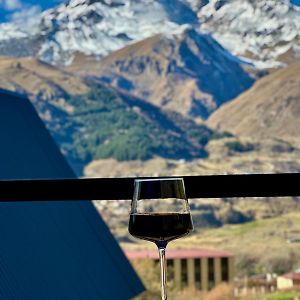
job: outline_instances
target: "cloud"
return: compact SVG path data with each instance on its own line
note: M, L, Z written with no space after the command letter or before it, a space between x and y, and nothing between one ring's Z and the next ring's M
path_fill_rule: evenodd
M41 7L37 5L32 5L34 6L26 6L10 14L9 19L14 22L20 22L29 21L33 21L35 17L39 15L41 12Z
M20 23L31 23L29 24L36 22L36 18L40 13L42 8L38 5L31 5L25 2L22 2L25 0L0 0L0 10L4 10L6 11L5 16L5 20Z
M0 0L0 6L4 8L5 10L9 10L9 11L18 9L22 8L22 4L20 0Z

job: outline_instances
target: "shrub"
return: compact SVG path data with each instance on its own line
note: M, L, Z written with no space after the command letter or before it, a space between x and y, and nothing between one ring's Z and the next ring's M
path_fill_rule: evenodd
M240 224L248 222L253 220L253 217L247 215L242 212L236 210L232 208L229 208L227 211L222 214L220 214L219 219L222 224Z
M203 300L230 300L234 299L233 288L232 286L225 283L222 283L209 292L204 296Z
M229 132L225 132L227 131L223 132L215 132L211 135L210 139L215 139L215 140L224 138L228 138L233 137L233 136L234 135Z
M246 143L244 144L238 141L233 141L225 143L225 145L230 151L237 152L246 152L255 150L255 145L250 143Z
M217 219L213 210L209 210L205 211L201 211L201 213L193 215L193 221L195 228L207 228L218 227L222 225L222 223Z

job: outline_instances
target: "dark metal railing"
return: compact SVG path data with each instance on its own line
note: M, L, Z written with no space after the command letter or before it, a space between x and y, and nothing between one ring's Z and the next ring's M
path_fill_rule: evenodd
M85 179L56 179L34 180L4 180L0 181L0 201L36 201L89 200L93 199L98 200L108 200L131 199L133 194L133 183L135 178L87 178ZM268 197L291 196L300 196L300 173L287 173L283 174L250 174L228 175L190 176L183 176L185 183L187 198L211 198L234 197Z

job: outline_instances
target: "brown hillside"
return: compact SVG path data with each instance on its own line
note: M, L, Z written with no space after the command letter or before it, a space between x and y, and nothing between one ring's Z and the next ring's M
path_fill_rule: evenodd
M35 59L27 58L20 58L0 57L0 88L1 88L13 91L23 92L32 96L38 96L39 99L47 100L58 106L68 110L71 109L65 102L65 94L82 94L88 91L88 87L84 84L80 78Z
M232 99L250 86L253 81L237 62L217 42L207 35L202 35L192 30L188 30L180 35L166 36L159 34L136 43L127 46L98 61L89 57L78 54L68 70L82 74L96 75L103 81L116 89L144 100L162 108L175 111L185 115L189 114L194 117L205 118L222 103Z
M208 107L212 110L216 107L210 95L202 92L198 89L196 79L191 77L170 76L167 72L169 61L169 57L173 55L175 45L159 34L128 46L114 52L100 61L94 58L88 57L78 54L73 63L67 70L83 75L107 76L113 78L112 86L119 88L116 78L118 76L126 77L126 80L133 82L135 89L130 92L137 97L146 98L154 105L177 111L184 114L188 114L192 109L192 105L193 99L203 99ZM151 61L142 72L138 67L143 64L143 60L149 58ZM126 65L126 70L119 69L118 65L119 61ZM159 53L152 50L156 47L160 48ZM145 92L150 95L145 97Z
M259 80L252 88L251 88L232 101L224 105L210 116L207 122L209 126L225 131L228 131L241 136L262 137L268 137L266 136L285 138L300 138L300 61Z

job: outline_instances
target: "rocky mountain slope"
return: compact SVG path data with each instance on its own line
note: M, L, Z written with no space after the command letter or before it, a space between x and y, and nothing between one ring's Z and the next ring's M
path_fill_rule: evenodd
M120 90L140 98L159 107L195 117L205 118L221 104L233 98L252 85L253 80L243 69L239 60L232 56L209 35L201 34L190 28L180 35L166 36L158 35L128 46L111 54L104 58L98 63L90 63L85 66L81 63L72 65L71 70L86 74L92 74L100 78L103 82Z
M215 38L228 50L235 55L245 57L259 68L270 68L279 66L283 63L292 61L300 57L300 7L291 3L289 0L242 0L236 1L220 0L212 0L198 11L198 16L201 22L201 29L212 33Z
M139 99L118 93L104 86L99 81L83 79L36 60L27 58L19 59L5 57L0 59L0 87L26 94L30 97L37 110L70 162L77 168L95 159L112 157L119 160L148 159L157 156L178 159L188 159L208 156L203 146L214 136L214 132L203 125L196 124L192 119L170 111L162 111L158 108Z
M300 134L299 130L300 126L300 61L284 69L277 71L270 75L263 78L255 83L253 87L229 103L224 105L210 117L207 124L214 128L231 132L238 135L249 136L256 138L271 136L285 139L289 138L300 139Z

